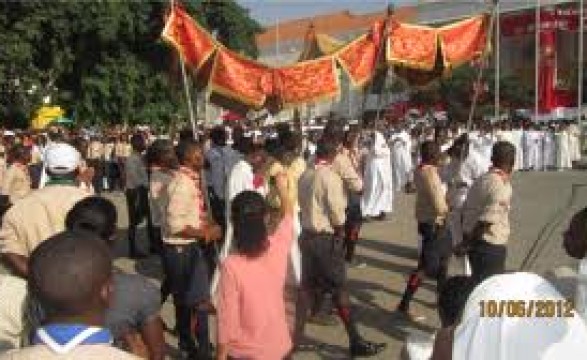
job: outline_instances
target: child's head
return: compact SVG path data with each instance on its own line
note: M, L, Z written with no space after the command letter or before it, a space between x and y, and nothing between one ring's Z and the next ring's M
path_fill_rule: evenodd
M117 228L117 212L116 208L112 202L102 197L88 197L76 203L66 216L65 224L67 230L74 231L86 231L97 235L104 240L110 242L114 236Z
M583 259L587 254L587 208L584 209L576 213L571 220L568 228L563 235L564 239L563 242L563 246L568 255L577 259Z
M465 276L455 276L446 280L440 290L438 298L438 311L442 327L449 327L455 325L458 321L470 294L474 289L476 284L471 277Z
M250 257L255 257L260 255L267 249L268 234L269 208L265 200L259 193L252 191L244 191L237 195L232 202L231 207L231 221L233 222L235 247L238 253Z
M112 262L109 250L105 242L96 235L89 232L66 231L49 238L39 245L33 252L30 259L30 273L28 281L30 294L39 302L45 313L49 322L56 321L65 322L69 319L82 322L89 319L103 321L103 316L109 304L112 292Z
M146 158L149 166L157 166L161 167L165 169L174 169L178 167L178 162L174 147L172 142L168 140L163 139L155 140L147 150Z

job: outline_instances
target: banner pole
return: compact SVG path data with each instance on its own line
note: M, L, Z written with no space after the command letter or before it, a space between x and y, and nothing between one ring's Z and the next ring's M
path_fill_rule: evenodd
M500 52L501 39L500 14L500 5L498 1L495 6L496 6L495 42L495 75L495 97L494 101L495 101L494 107L495 113L495 117L496 121L500 121L500 77L501 73Z
M475 84L475 89L467 123L467 132L470 132L479 96L481 90L480 88L486 61L483 57L480 65L479 70ZM487 34L487 38L486 49L489 49L491 46L493 30L495 24L496 12L498 0L493 0L493 4L489 27Z
M539 121L538 120L539 110L539 97L540 73L540 37L540 33L541 21L540 17L541 13L541 0L536 0L535 19L535 97L534 106L535 122Z
M583 96L584 62L584 45L585 21L584 0L580 0L579 7L580 5L579 14L579 30L578 69L578 113L578 122L581 129L581 133L584 134L585 130L586 122L583 116Z

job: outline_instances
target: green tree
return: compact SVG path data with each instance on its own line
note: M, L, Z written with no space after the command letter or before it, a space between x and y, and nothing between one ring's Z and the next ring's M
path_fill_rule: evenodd
M177 68L178 61L175 52L159 39L169 3L160 1L149 2L110 0L83 1L65 0L51 1L30 0L21 2L0 1L0 95L0 121L9 126L26 126L34 110L40 106L44 97L51 96L53 103L61 105L81 123L167 123L172 118L186 114ZM210 7L201 0L183 1L186 10L206 27L217 29L219 40L224 41L229 48L252 55L257 54L253 35L260 30L259 25L248 17L247 12L232 1L223 1L227 6Z

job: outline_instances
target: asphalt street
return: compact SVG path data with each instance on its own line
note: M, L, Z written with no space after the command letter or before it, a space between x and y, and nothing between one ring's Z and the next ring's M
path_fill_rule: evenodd
M370 340L388 343L386 351L379 355L377 359L399 359L406 336L413 333L432 333L440 324L436 312L436 284L432 281L426 281L416 295L412 307L413 312L424 319L417 323L408 322L398 317L393 311L404 289L407 276L415 266L417 257L417 246L416 225L414 217L414 195L396 194L393 216L385 221L369 223L364 226L358 250L358 260L366 266L351 267L348 272L350 290L361 332ZM572 214L587 205L587 173L578 171L546 172L516 173L513 180L514 196L511 218L512 224L512 235L509 245L507 266L510 271L533 271L560 280L562 274L568 274L577 263L565 255L561 246L563 232ZM294 359L348 359L346 336L342 324L332 326L307 325L306 332L308 339L316 348L312 351L298 353ZM117 261L118 266L129 271L136 271L158 281L161 270L158 258L154 257L136 263L122 257L125 253L124 230L121 230L121 238L118 251L121 256ZM118 195L107 195L114 200L120 211L119 227L125 229L127 219L123 196ZM173 310L169 300L163 307L163 317L168 327L173 328ZM175 340L169 335L170 347L174 348Z

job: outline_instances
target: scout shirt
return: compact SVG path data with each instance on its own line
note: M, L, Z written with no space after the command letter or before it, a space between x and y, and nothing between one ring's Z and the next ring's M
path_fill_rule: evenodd
M416 218L419 223L429 223L442 224L448 212L448 208L444 188L442 183L436 166L422 164L414 173L414 184L416 188L416 199L415 214Z
M153 226L162 226L165 222L164 218L166 209L169 202L169 198L167 189L174 176L174 172L171 170L166 170L155 166L151 171L149 182L150 207Z
M332 165L326 163L318 160L313 168L309 167L301 177L298 186L298 200L301 211L301 225L303 230L315 233L326 233L333 234L335 227L344 225L346 217L345 213L346 205L346 200L343 183L340 177L333 169Z
M65 229L65 219L68 213L77 202L90 195L88 191L80 188L73 182L60 184L49 181L45 187L34 191L14 204L5 214L0 232L0 254L9 253L29 257L32 251L42 242Z
M202 189L201 179L198 173L185 167L181 167L177 172L169 184L167 191L169 201L166 209L164 223L165 221L163 242L167 244L176 245L185 245L193 243L198 239L186 239L174 236L183 231L187 226L191 226L196 229L201 229L206 224L207 218L204 196Z
M31 191L31 180L29 175L28 168L24 165L16 163L13 163L6 172L2 184L2 194L7 195L9 198L12 204L29 194Z
M113 340L111 333L107 329L71 324L50 324L37 329L32 346L8 352L0 356L0 360L10 360L14 359L33 360L58 359L111 360L115 360L140 359L131 354L118 349L111 345Z
M499 169L491 169L490 171L475 181L469 192L463 208L463 230L465 234L471 233L479 221L490 223L489 229L482 235L482 240L495 245L506 245L510 234L509 212L511 207L512 187L509 176Z

